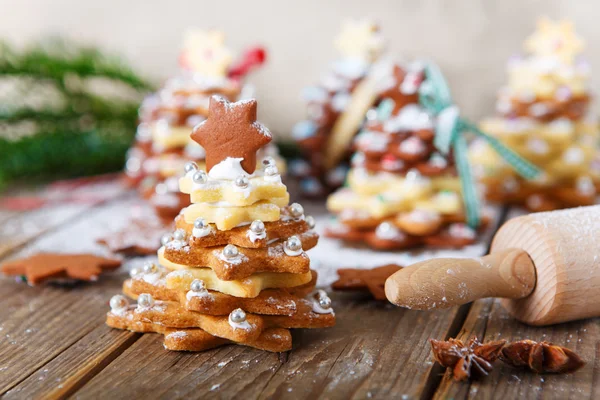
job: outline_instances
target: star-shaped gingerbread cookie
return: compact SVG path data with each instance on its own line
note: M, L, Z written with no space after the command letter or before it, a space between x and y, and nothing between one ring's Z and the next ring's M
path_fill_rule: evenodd
M386 300L384 286L387 278L403 267L393 264L390 264L371 269L339 269L337 272L340 278L331 285L332 289L337 290L346 290L369 291L376 300Z
M97 256L90 254L71 254L49 253L39 253L26 258L14 260L3 264L0 270L7 275L24 275L29 285L35 285L50 280L63 279L67 279L87 281L95 281L104 270L113 270L121 266L121 261Z
M212 96L210 100L208 118L196 127L191 135L192 139L201 145L206 150L206 167L209 172L214 166L227 159L239 160L242 167L248 174L252 174L256 168L256 151L271 141L272 137L268 129L256 120L257 114L257 102L253 99L240 101L232 103L219 96Z

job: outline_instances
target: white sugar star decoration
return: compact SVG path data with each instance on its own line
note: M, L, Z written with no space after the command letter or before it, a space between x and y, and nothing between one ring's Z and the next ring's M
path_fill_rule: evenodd
M376 60L380 55L384 46L384 42L382 38L377 25L370 21L366 20L348 20L343 22L341 33L335 38L335 45L338 50L344 57L360 59L369 62Z
M573 31L573 24L569 21L564 20L559 22L555 22L545 17L539 20L537 24L537 30L525 41L525 49L535 55L546 57L553 57L558 59L567 64L573 64L575 56L582 52L584 48L584 41Z
M224 33L215 30L205 31L196 29L188 31L185 37L181 58L181 62L184 67L203 76L211 78L222 78L226 76L232 61L232 56L231 51L224 46Z

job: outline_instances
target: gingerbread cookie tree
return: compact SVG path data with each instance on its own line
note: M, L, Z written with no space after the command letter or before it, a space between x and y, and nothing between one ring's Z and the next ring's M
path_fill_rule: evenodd
M190 196L192 204L183 209L175 221L177 230L165 238L158 254L161 267L149 263L140 271L133 271L132 276L124 285L124 294L137 299L137 305L129 305L129 301L122 295L113 297L106 322L113 327L140 332L157 332L165 335L165 348L173 350L199 351L230 343L234 343L270 351L286 351L291 349L290 328L319 328L331 326L336 322L330 300L324 291L315 291L316 273L310 270L310 263L305 251L317 245L318 237L314 230L314 218L304 215L303 207L296 203L288 205L289 195L272 157L263 158L258 168L255 161L257 149L270 143L271 133L256 120L256 101L249 100L232 103L216 95L211 99L207 120L195 127L192 137L206 149L206 171L191 162L179 182L181 191Z
M325 235L353 242L364 242L374 249L403 249L425 244L437 247L460 247L476 241L476 231L466 224L461 191L461 185L454 163L453 152L443 155L434 146L435 128L434 119L419 103L419 89L425 80L424 64L414 63L406 69L394 64L389 73L391 82L395 82L385 93L386 97L377 108L369 111L365 125L354 141L355 153L352 158L352 167L348 175L347 186L340 189L328 198L328 209L337 214L337 220L327 228Z
M487 198L495 202L523 205L533 211L539 211L590 204L594 203L600 181L600 161L598 150L598 131L596 118L590 115L589 65L579 57L584 45L573 31L570 22L555 23L543 18L538 24L538 30L525 42L526 57L513 57L508 64L508 85L500 91L497 103L498 117L484 120L481 125L483 130L494 136L545 172L537 179L529 182L517 176L506 164L501 162L488 144L479 142L473 144L471 151L471 160L476 165L480 181L485 185Z
M290 173L300 178L301 190L304 195L314 197L324 196L342 184L348 168L346 161L349 154L351 139L358 131L363 121L365 112L378 100L378 88L370 71L383 50L383 40L377 26L369 21L347 21L335 43L341 58L334 62L331 69L323 78L318 86L309 87L304 90L303 96L307 106L307 119L296 124L292 133L302 152L302 158L290 162Z
M217 94L230 100L235 100L249 96L252 89L242 83L242 79L249 69L263 62L265 53L260 49L250 50L239 64L232 65L232 52L224 46L224 35L217 31L191 31L187 34L180 60L182 72L179 76L167 80L159 92L145 99L140 109L140 123L138 127L136 143L129 152L126 167L126 173L132 184L139 185L141 191L152 203L160 215L167 219L173 219L182 207L190 203L187 197L178 192L177 175L187 161L193 160L202 166L205 158L205 151L200 145L190 139L189 132L193 127L204 120L207 115L210 96ZM273 146L264 149L262 154L276 156L276 150Z

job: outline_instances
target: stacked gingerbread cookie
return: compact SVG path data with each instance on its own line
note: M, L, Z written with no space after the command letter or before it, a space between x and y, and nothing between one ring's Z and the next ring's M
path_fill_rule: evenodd
M290 173L300 179L300 189L305 196L314 197L322 197L342 185L348 169L347 160L349 155L351 139L359 130L366 111L377 101L377 89L370 74L374 64L380 56L383 49L383 39L376 24L366 20L356 21L346 21L335 44L341 56L322 79L319 85L306 88L303 93L303 98L307 105L307 118L294 126L292 133L301 150L302 158L294 160L290 163Z
M131 183L139 186L143 195L150 200L160 216L168 220L176 216L180 209L189 203L189 199L178 191L177 175L188 160L193 160L202 165L205 158L205 151L200 145L190 140L189 133L191 129L207 117L209 100L212 95L219 95L230 100L235 100L250 96L252 91L250 86L242 83L243 76L236 72L240 69L232 64L232 52L224 46L224 35L217 31L192 31L187 34L180 60L182 67L182 75L167 80L159 92L146 98L140 108L140 123L138 127L135 144L128 154L126 165L126 174ZM275 147L267 147L263 152L276 154ZM256 63L262 62L261 57L255 58Z
M425 79L423 64L414 63L406 68L395 64L389 73L398 83L387 89L387 98L367 114L367 120L362 130L354 140L355 153L352 158L352 167L348 175L347 186L333 193L328 200L328 209L337 214L337 219L326 229L326 235L352 242L363 242L376 249L401 249L424 245L439 247L460 247L476 241L476 231L466 225L461 192L461 184L455 169L453 154L445 156L438 152L434 145L435 128L433 119L419 103L418 89ZM408 85L412 90L405 90Z
M488 199L499 203L523 205L533 211L539 211L593 204L600 187L600 153L598 149L599 136L596 117L590 112L591 93L589 88L590 66L580 55L584 45L573 31L570 22L555 23L546 19L539 21L538 30L526 41L525 48L528 53L525 57L513 57L508 64L508 84L499 94L497 105L499 116L482 121L481 127L523 157L538 166L544 173L535 181L527 181L517 176L509 166L502 162L488 144L481 142L474 143L471 152L471 159L477 170L480 180L485 186Z
M135 271L124 285L124 294L137 299L137 305L130 305L127 299L120 295L113 297L107 319L109 326L140 332L157 332L165 335L165 348L173 350L199 351L229 343L235 343L270 351L286 351L292 348L290 328L320 328L334 326L335 318L330 299L324 291L315 291L316 273L310 270L310 261L305 252L317 244L318 236L313 229L314 222L297 202L288 206L289 195L273 159L268 156L256 167L256 151L270 142L272 134L256 120L256 102L252 100L231 103L219 96L211 99L207 120L195 128L192 137L206 149L206 171L193 162L186 167L186 175L179 180L180 191L190 196L192 204L182 210L176 221L176 231L165 238L158 254L160 266L149 264L140 271Z

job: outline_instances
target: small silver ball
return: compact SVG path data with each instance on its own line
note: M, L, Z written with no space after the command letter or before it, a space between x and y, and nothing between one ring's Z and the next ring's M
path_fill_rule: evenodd
M129 306L129 302L127 298L124 296L119 294L114 296L110 299L110 306L111 310L122 310Z
M305 220L308 225L310 229L314 229L316 225L316 224L315 220L313 216L307 216L305 219Z
M186 234L185 230L180 228L175 231L173 235L174 240L181 241L182 241L186 238Z
M249 180L246 176L240 175L235 180L235 185L241 188L247 188L249 185Z
M173 240L173 236L171 234L167 233L161 237L161 243L164 247L165 246L170 242Z
M294 203L289 206L290 215L295 218L299 218L304 215L304 210L302 206L298 203Z
M327 296L323 296L318 299L319 306L324 309L328 309L331 308L331 299Z
M240 308L233 310L230 315L230 318L232 322L237 323L241 323L245 321L246 321L246 313Z
M292 236L286 241L285 245L289 250L294 251L298 251L302 249L302 243L300 239L296 236Z
M228 259L237 257L239 254L238 248L235 245L229 244L223 249L223 254L225 258L229 258Z
M268 176L274 176L278 174L279 173L277 167L273 165L270 165L265 168L265 175Z
M142 269L137 267L133 267L130 271L129 273L132 278L137 276L141 274L143 272Z
M198 217L194 222L194 228L198 229L202 229L206 228L208 224L207 224L205 219L201 217Z
M257 234L261 234L265 232L265 227L264 223L260 220L256 220L254 221L253 221L250 227L250 229L253 233Z
M148 293L144 293L139 295L138 300L138 306L142 308L150 308L154 306L154 301L153 297L149 294Z
M190 287L191 290L195 292L201 292L205 290L206 290L206 286L203 280L198 279L194 279L191 284Z
M192 171L197 171L198 169L198 165L194 162L189 162L185 164L184 169L184 170L186 174Z
M205 184L208 180L208 176L205 171L199 170L196 172L195 172L192 178L193 182L197 184Z
M152 263L145 263L142 268L142 272L145 274L153 274L158 272L158 267L156 264Z
M266 157L262 160L262 163L265 168L271 166L276 166L276 162L274 158L270 156Z

